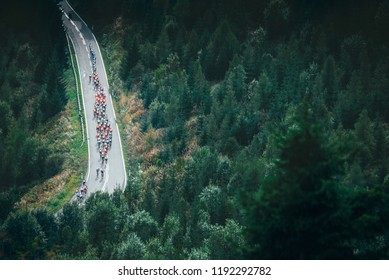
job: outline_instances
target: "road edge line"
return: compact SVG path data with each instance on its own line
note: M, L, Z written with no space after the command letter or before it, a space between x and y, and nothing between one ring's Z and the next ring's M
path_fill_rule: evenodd
M116 118L116 114L111 95L109 91L109 87L110 88L105 65L103 57L100 49L99 44L92 30L90 30L91 33L97 46L100 56L102 60L103 68L107 83L108 94L109 94L112 106L114 115L114 118L119 137L119 143L122 155L122 159L124 171L125 179L124 183L123 190L124 191L127 185L127 175L126 166L124 158L124 154L121 137L120 131L117 122ZM73 8L69 3L68 0L65 0L69 7L79 18L85 25L88 29L89 28L87 24L85 22ZM88 138L88 152L89 150L89 136ZM90 169L88 172L88 178L89 176ZM77 60L77 55L76 58ZM85 103L84 106L85 108Z
M91 159L90 154L90 141L89 137L87 119L85 107L84 95L83 91L81 73L79 66L79 63L75 46L71 36L69 36L69 38L73 46L73 47L75 54L78 71L80 82L80 84L82 99L84 111L85 124L86 128L87 139L88 149L88 169L86 174L85 179L87 182L89 180L90 172Z
M65 32L68 47L71 61L73 72L75 78L76 86L76 91L78 107L79 111L82 110L84 111L84 108L81 108L80 98L79 97L78 78L76 73L72 55L69 40L69 35ZM80 115L81 130L82 132L82 144L80 145L83 145L85 141L85 131L83 119L82 119Z
M108 94L110 98L114 115L114 118L119 137L119 143L122 154L122 160L124 169L125 179L124 183L123 190L124 191L127 185L127 174L125 162L124 157L124 153L122 144L120 131L117 122L115 109L110 91L110 88L108 79L106 71L105 66L104 60L100 49L99 44L93 32L91 31L93 37L96 43L100 56L102 60L103 68L106 79L107 80Z
M89 28L87 24L85 22L73 8L68 1L69 0L65 0L65 1L67 4L71 9L80 19L85 25ZM92 32L91 32L92 34L94 33Z

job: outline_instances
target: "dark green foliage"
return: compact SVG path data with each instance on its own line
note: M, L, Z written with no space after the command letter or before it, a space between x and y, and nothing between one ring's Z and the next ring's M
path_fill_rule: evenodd
M45 235L35 216L31 213L26 211L18 211L10 214L2 226L0 230L2 237L0 243L0 257L7 259L42 259L45 257L44 252L46 245Z
M223 74L228 70L229 62L233 57L238 48L238 41L233 33L229 24L227 21L222 21L211 37L211 40L205 51L203 59L203 66L208 79L213 80L220 80L223 76Z
M218 260L225 259L229 260L236 259L242 259L244 255L243 254L243 250L246 246L243 232L243 228L233 220L227 220L225 227L219 226L212 226L210 230L210 236L207 241L209 245L208 246L210 250L210 258Z
M74 201L73 203L65 205L60 214L58 223L59 225L59 244L63 245L62 252L70 254L78 254L78 248L77 248L81 231L83 230L84 224L84 217L83 213L78 205Z
M202 190L199 196L200 207L209 214L210 218L210 224L224 224L226 215L227 215L226 210L226 199L225 194L220 187L210 185Z
M204 187L208 185L216 176L217 160L217 155L207 147L203 147L196 152L191 160L187 164L185 168L184 187L185 191L184 194L186 199L190 202L194 200L196 196L198 196Z
M41 259L52 258L59 247L54 247L71 239L65 239L64 235L58 231L59 226L53 215L42 210L31 213L24 210L12 212L14 204L33 185L55 174L61 169L63 158L49 150L35 136L36 131L51 118L60 112L66 104L65 93L61 80L65 64L64 37L59 19L60 15L58 9L53 1L45 0L32 2L23 0L13 1L2 1L2 8L0 12L0 31L2 35L0 41L0 152L2 159L0 163L0 195L1 201L0 228L0 259ZM62 247L66 253L71 251L68 245Z
M61 82L61 78L59 75L62 71L61 66L58 60L58 55L54 51L46 69L43 88L39 96L38 103L40 107L36 110L40 110L41 114L36 121L39 122L43 122L52 117L62 110L66 104L66 100L64 88Z
M113 226L115 221L115 210L112 203L110 199L103 200L97 201L93 207L89 209L86 223L89 234L89 240L92 245L100 249L103 247L104 242L111 242L117 239L117 235L118 233Z
M145 245L137 235L133 233L132 233L130 234L129 234L126 240L119 244L118 245L113 257L113 259L124 260L140 260L144 258L146 251L146 247Z
M335 96L336 96L338 89L338 82L337 71L334 58L332 56L328 56L326 60L323 67L322 76L323 89L324 89L326 93L325 96L327 100L327 104L332 105L333 105Z
M143 31L153 29L152 33L143 32L139 43L140 57L146 73L140 84L138 95L148 110L140 123L145 132L151 127L164 131L164 136L157 141L163 148L154 167L158 172L145 175L143 196L138 195L139 209L148 211L161 228L176 228L176 239L153 236L149 245L156 252L150 257L225 258L245 257L266 258L357 258L365 256L383 256L384 245L378 245L366 235L357 235L356 224L385 241L386 228L367 230L384 216L359 207L357 201L369 190L386 201L381 188L387 181L388 166L386 142L388 114L386 103L388 42L371 33L372 26L385 21L385 5L374 0L370 5L358 1L351 5L349 1L248 1L238 6L230 1L188 1L165 2L163 8L154 5L150 12L160 24L148 19L127 22ZM200 145L188 154L188 146L195 139ZM140 192L138 184L131 192ZM355 24L345 25L346 18ZM365 221L362 212L369 217ZM381 48L376 51L378 41ZM236 235L235 241L229 234Z
M40 226L42 231L44 234L46 238L47 246L48 248L52 247L57 243L58 239L58 230L59 230L57 221L55 215L51 213L44 209L39 209L34 212L36 219Z
M29 186L55 174L61 168L62 159L52 153L38 140L34 137L35 131L64 108L66 101L64 88L61 80L65 64L64 37L59 19L60 13L54 2L49 0L43 0L34 2L21 0L15 1L6 1L2 3L0 31L3 35L0 42L0 113L1 117L0 126L0 151L3 159L0 164L0 191L6 191L13 187L20 188L24 185Z
M270 39L277 39L280 37L284 36L288 28L288 24L290 20L290 11L288 1L280 0L271 0L265 9L263 14L266 25L265 26L269 33Z
M389 238L388 209L389 155L388 38L387 33L388 1L308 0L234 1L176 0L168 1L114 0L105 11L103 1L74 1L74 4L99 35L111 32L112 22L121 17L115 26L118 50L124 52L120 75L129 92L142 100L145 112L131 122L140 129L138 145L154 151L132 159L131 174L125 194L117 192L112 195L98 193L91 196L84 207L67 205L55 220L49 213L19 214L13 213L5 219L13 204L6 204L2 218L1 237L18 227L17 218L26 221L39 243L26 240L11 246L7 238L0 245L3 258L21 258L18 249L28 253L27 258L49 258L50 254L62 258L137 259L229 259L251 258L262 259L388 259ZM56 114L65 103L58 77L51 73L60 71L61 51L50 50L46 59L29 63L33 53L7 44L4 56L0 55L0 112L4 117L0 124L0 152L6 160L0 163L1 175L11 175L2 181L9 185L27 183L27 178L38 179L57 170L62 161L41 147L28 131ZM23 67L38 70L26 95L12 93L32 82L21 79ZM35 106L28 121L23 101L31 97ZM36 166L45 160L44 168Z
M193 88L190 94L191 103L196 109L198 108L202 113L208 114L210 110L211 102L211 98L209 90L209 85L206 79L202 69L200 61L196 59L196 61L193 65L190 70L191 70L190 75L188 79L189 86Z
M348 210L339 187L339 183L335 178L339 174L341 162L337 159L343 157L326 138L321 127L312 120L313 116L305 104L298 109L292 123L285 134L279 137L278 142L280 151L279 158L276 162L275 174L266 179L250 204L253 207L249 210L248 221L248 230L251 244L257 244L252 253L254 258L299 259L326 258L351 258L352 250L346 246L345 237Z
M151 217L151 215L143 210L144 211L139 211L130 216L129 223L129 231L131 231L136 232L139 237L144 241L147 241L156 235L158 231L158 225L155 220Z

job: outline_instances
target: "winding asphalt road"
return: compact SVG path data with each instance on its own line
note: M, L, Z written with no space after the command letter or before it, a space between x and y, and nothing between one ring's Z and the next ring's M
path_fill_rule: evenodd
M127 181L127 177L123 152L118 126L116 122L116 117L109 89L108 81L100 49L96 38L86 24L73 9L67 1L60 1L59 6L63 12L62 17L63 24L68 35L74 47L79 73L79 79L81 83L82 101L84 106L85 122L87 135L88 153L89 158L88 163L88 169L86 173L85 178L89 194L98 191L102 191L112 193L116 187L124 191ZM93 73L89 47L90 45L96 54L96 66L100 81L107 96L107 115L113 129L112 147L108 153L108 161L106 164L101 162L98 150L96 135L96 122L93 113L95 95L92 84L94 84L89 82L89 75ZM104 169L105 173L103 179L100 173L97 177L96 168Z

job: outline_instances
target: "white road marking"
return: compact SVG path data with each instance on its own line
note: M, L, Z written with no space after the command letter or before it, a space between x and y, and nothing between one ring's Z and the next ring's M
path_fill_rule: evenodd
M109 165L107 162L105 171L104 173L106 177L104 178L106 178L104 184L102 188L102 191L105 191L107 182L108 182L109 178L109 171L108 173L109 169Z
M81 32L80 31L76 25L75 24L75 28L77 32Z
M82 35L82 33L79 33L80 38L83 39L84 39Z
M83 37L82 39L83 45L86 46L86 43ZM87 49L86 47L87 51L89 50Z
M124 179L124 183L123 187L125 187L126 186L127 176L123 154L123 148L122 146L118 124L116 123L117 132L118 133L114 134L118 136L121 155L121 156L123 163ZM90 151L91 144L89 138L88 136L88 156L89 158L87 176L87 181L88 181L90 173L91 164ZM107 163L106 168L106 177L104 181L105 181L103 185L103 190L107 189L107 184L109 180L109 175L108 168L109 170L109 166ZM95 37L93 33L92 34L92 35L95 41L91 40L91 43L95 44L97 47L97 49L100 54L101 59L102 59L101 52L101 51ZM108 87L107 88L107 92L108 94L109 84L105 67L104 66L104 61L102 61L103 65L103 69ZM112 105L111 105L113 112L114 118L116 117L115 110ZM84 92L82 92L83 102L85 108L85 97L83 93ZM69 20L74 26L76 26L74 22L68 18L68 16L66 15ZM92 69L92 64L90 59L89 61L89 63ZM109 99L112 103L112 98L110 94ZM81 21L87 26L85 22L83 21L81 17L80 16ZM86 118L86 110L84 110L85 120ZM67 0L64 0L68 5L71 8ZM81 39L83 39L82 35L79 33ZM90 57L88 50L87 49L88 56ZM87 123L87 119L86 121L86 127L88 127ZM87 137L88 135L88 129L86 129L87 133ZM73 12L77 14L73 9L72 13ZM78 58L76 54L76 58L78 61ZM73 45L74 47L74 43L72 41ZM82 87L81 86L81 91L82 91Z
M85 25L86 26L88 26L85 22L78 14L72 7L68 2L67 0L65 0L65 1L70 9L78 16Z
M116 126L119 143L122 161L124 174L125 178L123 189L123 191L126 186L127 182L127 175L124 158L123 149L120 134L119 128L117 123L116 122ZM103 59L99 45L95 36L93 32L92 35L97 46L98 51L100 55L100 58ZM102 61L103 66L102 68L104 71L105 77L107 82L108 90L109 88L109 84L107 75L104 63L104 61ZM112 106L113 113L114 115L114 119L116 119L116 114L114 106ZM110 94L109 97L111 100L112 103L112 97Z
M88 142L88 168L85 179L88 183L89 179L91 166L91 157L90 146L91 148L89 134L88 129L86 129L87 138ZM81 93L84 111L85 127L88 128L88 124L87 115L85 108L86 108L85 103L85 98L83 90L83 88L81 85L80 90L81 88ZM79 67L80 65L77 54L75 55L78 69L80 69ZM69 35L69 38L72 44L74 49L76 49L72 38ZM81 82L81 74L79 71L79 78Z

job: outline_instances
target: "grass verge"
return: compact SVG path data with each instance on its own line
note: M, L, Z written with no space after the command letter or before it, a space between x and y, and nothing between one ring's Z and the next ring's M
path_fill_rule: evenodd
M69 202L81 181L81 176L87 170L88 153L87 142L83 143L83 137L80 122L78 103L77 97L76 82L71 64L69 62L70 67L63 72L63 84L64 82L68 102L64 111L50 121L41 129L37 133L37 137L54 153L60 154L64 159L63 167L60 173L38 185L35 186L26 193L15 206L28 209L42 207L47 207L48 210L55 212L62 208L65 203ZM77 81L78 91L81 95L81 85L78 79L78 68L75 66ZM76 63L74 51L71 47L70 55L73 59L74 63Z

